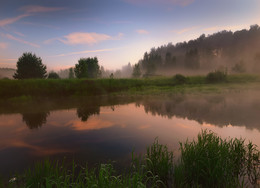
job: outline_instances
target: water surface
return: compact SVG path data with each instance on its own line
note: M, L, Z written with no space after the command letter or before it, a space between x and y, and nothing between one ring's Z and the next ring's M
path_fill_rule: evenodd
M82 164L87 163L91 165L110 160L117 161L117 164L123 166L129 162L133 150L138 153L144 153L147 146L151 144L157 136L160 142L169 146L174 152L177 157L179 154L179 142L195 138L202 129L207 129L213 131L224 138L231 137L242 137L260 146L260 92L245 91L233 93L209 95L210 94L196 95L177 95L167 96L124 98L91 98L50 100L42 99L29 103L15 103L1 105L0 112L0 173L3 175L11 174L16 171L21 171L36 162L47 158L56 159L73 159Z

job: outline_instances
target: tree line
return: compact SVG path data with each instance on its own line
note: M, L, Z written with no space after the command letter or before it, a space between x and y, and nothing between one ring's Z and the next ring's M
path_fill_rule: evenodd
M230 72L239 73L249 72L250 73L260 73L260 27L257 25L252 25L249 30L244 29L239 31L234 32L225 30L206 36L203 34L196 39L175 44L170 43L157 48L152 48L149 52L145 52L142 59L134 66L133 72L133 76L137 77L144 76L150 76L159 74L163 74L168 72L172 73L173 72L177 73L181 71L185 72L207 72L215 70L226 69Z
M260 27L257 25L252 25L249 30L244 29L239 31L234 32L225 30L211 35L206 36L203 34L196 39L175 44L170 43L157 48L152 48L149 52L145 52L142 59L141 59L132 67L130 63L122 68L122 71L119 70L112 72L99 65L97 57L91 58L80 58L74 68L68 69L68 78L97 78L102 76L111 78L116 77L121 77L123 71L129 77L133 77L137 78L142 76L147 77L156 75L184 73L187 72L197 73L208 72L216 70L221 70L227 72L242 73L246 72L251 73L260 73ZM42 59L31 53L24 53L18 60L17 65L17 69L13 77L16 79L39 78L59 78L58 74L54 72L47 74L46 67L42 62Z
M47 66L42 63L42 59L34 54L33 54L29 52L25 52L18 60L17 65L17 69L14 75L13 74L13 78L18 79L46 79L44 78L56 79L60 78L58 74L57 73L52 71L48 75L47 72ZM74 78L74 76L78 78L96 78L101 77L101 71L100 66L99 66L97 57L92 58L88 57L90 58L83 58L79 59L77 64L75 64L75 68L70 68L69 71L69 78Z

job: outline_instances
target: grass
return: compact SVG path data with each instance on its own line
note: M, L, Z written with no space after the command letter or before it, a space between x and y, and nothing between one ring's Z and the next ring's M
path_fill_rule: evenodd
M126 173L118 173L111 163L107 164L100 164L98 168L90 169L87 166L83 167L77 165L73 162L70 168L66 168L64 163L46 161L35 164L34 168L26 170L22 175L17 175L4 184L2 183L6 187L95 187L151 187L240 187L257 186L260 176L260 153L255 145L251 143L245 144L245 140L241 139L223 139L212 132L205 130L198 134L197 140L180 143L181 156L178 162L173 163L173 154L166 145L160 145L157 138L154 143L147 148L147 152L145 156L136 156L132 153L132 162Z
M63 79L59 80L53 79L39 80L41 79L15 80L0 80L0 98L16 98L24 99L32 97L40 97L79 96L92 96L114 94L155 94L163 92L184 92L187 90L193 92L195 87L199 90L207 90L208 87L217 89L223 87L223 83L226 86L232 86L233 84L258 83L260 82L259 76L255 75L229 75L225 77L226 81L225 83L219 82L208 83L207 76L188 76L176 75L173 77L159 77L153 78L131 79Z

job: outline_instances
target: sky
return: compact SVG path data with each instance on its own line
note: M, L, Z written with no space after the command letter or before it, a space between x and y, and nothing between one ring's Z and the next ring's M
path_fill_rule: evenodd
M0 67L15 68L18 58L25 52L31 52L42 58L42 62L46 65L48 70L52 70L56 71L74 66L80 58L97 57L100 65L111 70L119 69L130 62L132 65L138 62L142 58L144 53L154 47L158 47L162 45L166 45L170 42L174 44L178 42L187 41L198 37L202 34L211 34L223 30L229 30L234 31L244 29L249 29L251 25L257 24L260 25L260 0L0 0Z

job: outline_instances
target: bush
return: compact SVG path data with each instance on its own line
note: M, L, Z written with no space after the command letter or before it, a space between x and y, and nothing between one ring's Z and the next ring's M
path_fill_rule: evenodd
M209 83L217 83L226 82L227 80L227 73L223 71L214 71L216 72L211 72L207 74L206 78L206 82Z
M48 79L60 79L60 76L55 72L50 72L48 75Z
M173 78L174 79L174 83L178 85L179 85L187 83L187 78L184 76L180 74L176 74Z

